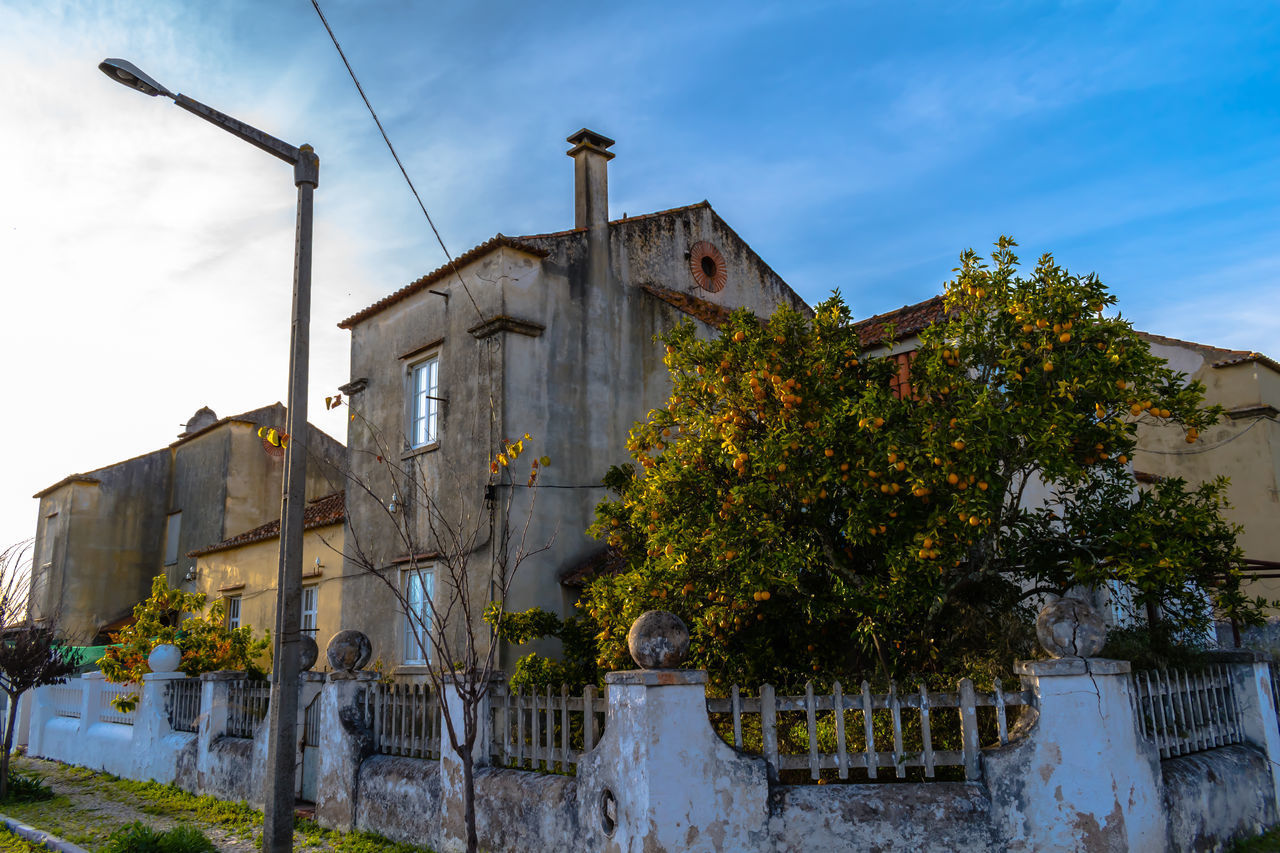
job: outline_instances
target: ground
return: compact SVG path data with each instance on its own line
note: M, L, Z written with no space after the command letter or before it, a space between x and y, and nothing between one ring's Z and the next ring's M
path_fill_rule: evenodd
M245 805L192 795L171 786L137 782L82 768L28 757L15 758L12 765L19 773L34 776L53 788L56 796L52 801L0 805L1 813L88 849L97 850L116 829L138 819L159 830L185 824L199 827L223 853L256 853L261 845L262 813ZM297 851L332 851L336 853L431 853L424 848L398 844L366 833L341 834L321 829L309 820L298 819L293 843ZM0 853L11 851L45 850L0 831Z

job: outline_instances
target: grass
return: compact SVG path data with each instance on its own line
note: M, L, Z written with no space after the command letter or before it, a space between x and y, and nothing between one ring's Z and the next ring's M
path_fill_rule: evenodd
M189 825L215 838L261 844L263 814L247 804L194 795L171 785L130 780L74 766L20 757L13 762L23 774L37 778L54 789L55 797L48 801L0 805L6 815L94 851L106 851L111 834L138 820L138 813L154 819L146 822L158 829ZM295 822L294 849L342 853L431 853L427 848L390 841L378 834L361 832L341 833L322 828L312 821L298 818ZM11 849L22 851L41 848L0 846L0 853Z
M1237 842L1231 849L1232 853L1275 853L1280 850L1280 828L1276 828L1256 837Z

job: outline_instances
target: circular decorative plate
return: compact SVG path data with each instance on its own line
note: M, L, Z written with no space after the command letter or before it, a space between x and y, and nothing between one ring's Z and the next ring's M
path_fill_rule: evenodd
M697 286L709 292L718 292L724 288L727 282L727 266L721 253L712 243L701 241L694 244L690 250L690 270Z

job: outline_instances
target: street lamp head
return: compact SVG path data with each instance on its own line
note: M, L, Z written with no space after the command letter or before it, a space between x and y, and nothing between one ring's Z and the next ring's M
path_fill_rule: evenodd
M136 66L125 60L113 58L109 58L102 61L99 65L99 69L113 80L150 96L163 95L173 99L174 95Z

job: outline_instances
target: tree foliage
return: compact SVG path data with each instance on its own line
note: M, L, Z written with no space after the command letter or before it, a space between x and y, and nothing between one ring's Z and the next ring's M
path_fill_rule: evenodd
M1219 412L1203 406L1203 388L1168 369L1123 318L1106 312L1116 301L1095 275L1074 276L1045 255L1027 276L1020 275L1013 241L1002 237L989 265L967 250L944 293L944 318L924 331L910 363L910 388L895 394L895 359L864 356L858 330L838 293L818 307L812 319L784 307L764 323L747 311L736 312L718 336L708 339L687 322L663 336L673 385L670 399L633 428L628 445L636 464L612 469L607 480L618 496L600 504L593 531L622 553L627 570L592 582L582 604L599 624L600 666L627 666L625 635L632 620L649 608L674 610L691 627L693 658L719 681L795 683L812 676L878 670L885 676L1001 664L1030 651L1026 601L1037 593L1114 581L1181 614L1201 613L1205 593L1241 618L1256 617L1257 605L1239 595L1240 561L1218 483L1188 491L1178 480L1137 490L1128 463L1139 422L1177 424L1192 443Z
M206 609L206 597L200 593L188 592L170 587L164 575L153 578L151 595L133 608L134 622L111 636L114 645L107 648L98 665L108 681L119 683L138 683L150 670L147 660L152 650L160 644L174 644L181 652L180 671L191 677L218 670L245 670L254 678L264 678L271 648L269 632L255 638L252 627L227 628L225 606L219 599ZM123 694L114 701L120 711L128 711L137 704L137 694Z

